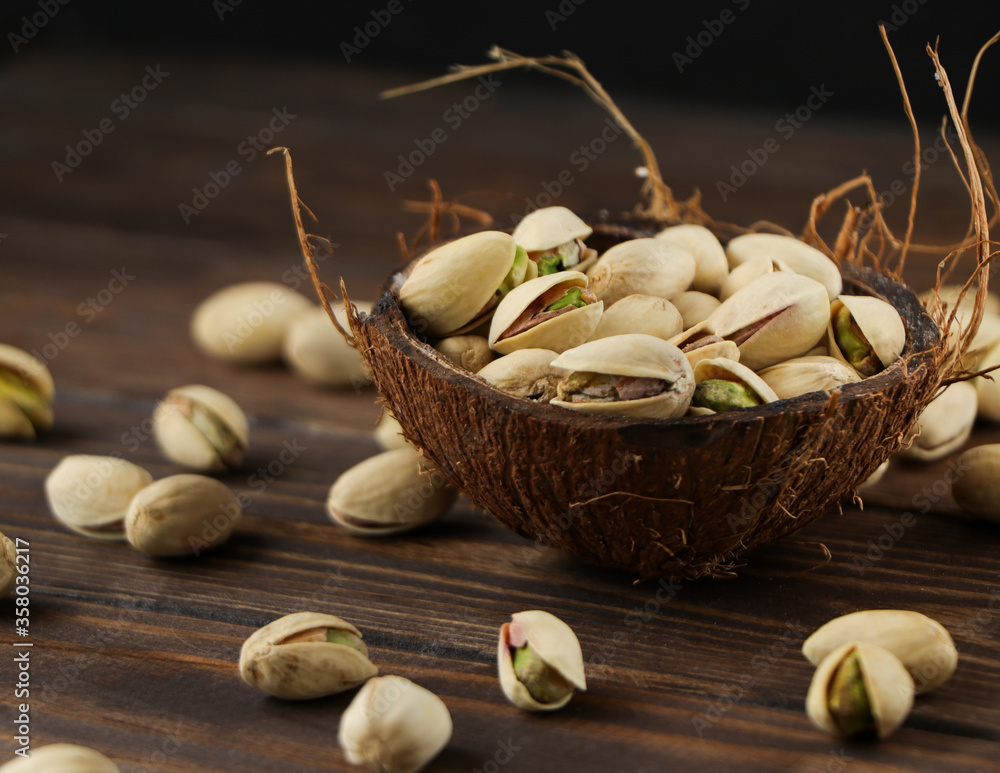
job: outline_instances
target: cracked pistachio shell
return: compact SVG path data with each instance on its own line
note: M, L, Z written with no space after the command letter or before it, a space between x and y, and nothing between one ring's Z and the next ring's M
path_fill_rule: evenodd
M18 574L16 558L17 554L14 542L0 532L0 597L7 595L14 588Z
M682 350L693 370L700 361L712 359L723 358L739 362L740 354L739 349L733 342L715 338L714 340L706 339Z
M600 301L582 306L546 320L523 332L502 340L497 340L539 296L558 286L588 288L587 276L577 271L561 271L527 281L515 288L501 301L494 314L489 333L489 343L492 349L503 354L508 354L518 349L531 348L550 349L557 352L561 352L585 342L596 329L604 309L604 303Z
M385 451L410 447L402 433L402 428L396 418L389 410L385 408L375 428L374 435L376 443Z
M951 636L939 622L916 611L889 609L876 609L854 612L831 620L815 631L803 644L802 653L816 667L834 650L847 642L858 641L879 646L896 656L912 677L916 693L927 692L948 680L956 670L958 654Z
M726 339L749 335L738 344L741 353L740 361L752 370L757 371L782 361L803 355L822 339L829 323L829 303L824 286L811 278L796 273L778 272L760 277L742 288L718 307L704 324L706 330Z
M232 363L257 364L278 360L281 355L282 340L293 319L304 310L313 307L313 303L303 295L282 284L273 282L247 282L228 286L217 291L201 302L193 312L190 329L193 342L206 355Z
M806 699L806 711L811 721L819 728L835 735L843 735L830 711L830 691L831 681L843 661L852 655L857 657L864 689L870 708L875 730L879 738L889 737L903 722L912 708L914 693L913 680L899 659L889 651L877 645L863 642L853 641L843 644L832 651L822 660L814 674Z
M418 451L409 447L382 452L359 463L340 475L330 489L327 504L328 515L337 524L360 536L386 536L411 530L442 517L451 508L457 492L445 479L442 473L428 466Z
M688 251L695 259L696 266L695 275L691 283L692 290L714 295L718 293L722 283L729 272L729 268L724 248L712 232L704 226L692 224L683 224L667 227L654 236L659 241L676 246Z
M668 388L663 393L650 397L616 402L570 402L553 399L550 404L595 415L661 418L681 417L688 409L695 385L692 369L686 357L676 346L664 340L643 334L626 334L592 341L565 352L552 362L553 366L563 368L568 372L590 372L620 376L661 379L668 383Z
M124 521L133 497L142 489L153 483L153 477L146 469L118 457L91 455L71 455L63 458L47 476L44 485L48 506L54 517L73 532L96 539L125 541Z
M672 297L671 302L682 316L684 330L691 328L707 319L721 303L717 297L703 292L689 290Z
M248 420L239 405L226 394L205 385L189 385L171 390L156 407L154 414L154 436L159 447L166 457L177 464L202 471L219 472L238 466L242 460L249 438Z
M767 274L782 271L791 271L790 267L781 260L762 256L749 260L733 269L724 280L718 296L721 301L725 301L738 290L752 281Z
M981 376L971 380L977 392L977 408L979 417L994 423L1000 422L1000 371L993 371L989 377ZM985 369L1000 365L1000 344L993 344L978 361L977 368Z
M461 332L479 323L481 312L493 298L513 265L516 252L516 243L510 234L497 231L485 231L466 236L441 245L423 256L414 266L399 291L400 301L412 326L432 337L444 337Z
M689 288L696 272L695 258L688 251L654 238L641 238L622 242L610 248L587 271L591 291L608 306L629 295L640 293L662 297L668 300Z
M693 368L693 372L696 386L705 380L718 379L742 383L751 389L764 404L777 401L779 398L763 379L744 365L732 359L721 357L712 359L702 359ZM696 415L707 415L703 412L716 413L710 409L704 408Z
M128 542L141 551L153 556L169 556L196 555L225 541L230 535L242 512L239 501L230 489L217 479L195 474L180 474L158 480L138 492L131 502L124 522Z
M574 690L586 691L586 681L582 652L578 639L569 625L551 613L540 610L530 610L512 614L511 622L502 624L498 642L498 671L502 689L507 698L517 707L531 711L546 711L558 709L566 705L571 698ZM512 650L526 645L532 649L536 657L544 663L543 679L546 671L555 673L557 680L563 680L568 688L562 697L550 702L539 702L521 681L515 672Z
M842 290L842 277L836 264L823 252L792 237L775 234L757 233L737 236L727 243L726 252L731 271L749 260L761 257L777 259L788 265L792 271L811 278L823 284L827 290L830 301L838 297Z
M282 354L284 361L296 375L309 383L327 387L358 387L370 383L363 359L359 352L347 342L334 325L323 307L313 307L302 312L291 322L283 339ZM348 317L342 303L332 306L335 316L345 330L349 330ZM353 302L359 312L366 314L371 312L372 304L368 302Z
M858 372L841 360L827 356L811 356L807 355L785 361L761 370L759 375L781 399L788 398L815 391L827 391L862 380Z
M94 749L73 744L57 743L31 749L30 757L18 757L0 767L1 773L120 773L119 767L110 759Z
M944 457L961 447L969 438L977 413L977 397L975 387L967 382L958 382L950 385L925 408L907 434L903 446L898 453L903 456L924 461L930 461Z
M952 485L952 494L956 502L962 509L994 522L1000 522L1000 444L987 444L972 448L962 453L957 459L957 469L961 472L958 478Z
M847 362L837 342L834 329L833 320L840 309L846 307L860 330L868 341L883 367L887 367L899 358L906 341L906 331L898 311L889 303L880 299L868 296L841 295L830 306L830 323L827 329L827 348L836 359Z
M548 403L555 397L557 384L566 373L564 369L551 365L559 353L546 349L521 349L494 360L479 371L478 375L497 388L516 396L542 403Z
M53 421L51 405L55 391L51 375L44 363L19 348L5 344L0 344L0 437L35 439L37 430L51 428Z
M633 294L622 299L604 311L596 328L589 341L627 333L642 333L668 340L684 330L682 316L670 301L660 297L642 294Z
M524 217L517 225L512 234L515 243L521 246L529 253L551 249L576 239L584 240L593 233L593 229L569 209L561 206L553 206L535 210Z
M477 372L494 359L494 353L490 348L488 340L484 336L472 335L457 335L442 339L435 344L434 348L459 367L472 372Z
M279 698L288 699L309 699L330 695L354 688L377 674L378 670L369 660L367 648L361 639L362 634L356 627L337 616L311 612L299 612L284 616L260 628L245 641L241 649L239 667L241 676L248 685ZM352 644L326 641L327 631L343 634Z
M390 675L370 679L361 689L341 717L338 736L339 743L350 763L363 766L377 773L415 773L422 769L444 749L451 737L453 725L449 711L443 701L431 691L403 677Z

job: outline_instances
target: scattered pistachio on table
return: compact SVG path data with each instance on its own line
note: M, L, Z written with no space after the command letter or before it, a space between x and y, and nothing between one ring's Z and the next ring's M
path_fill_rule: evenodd
M94 539L125 541L125 518L133 498L140 490L153 483L153 476L145 469L120 457L92 455L71 455L63 458L47 476L44 485L47 502L54 517L72 531Z
M498 669L501 686L505 695L515 706L530 711L548 711L558 709L566 705L576 690L586 691L586 682L581 647L573 630L555 615L541 610L531 610L513 614L511 622L502 624L498 642Z
M0 767L1 773L120 773L119 767L106 756L90 748L66 743L57 743L31 749L29 757L17 757Z
M448 744L454 726L449 712L443 701L431 691L403 677L390 675L370 678L359 691L341 717L338 739L348 761L380 773L415 773L425 767Z
M353 625L334 615L309 612L299 612L284 616L264 626L249 637L242 646L239 661L239 670L244 682L280 699L310 699L337 693L354 688L377 674L378 670L371 662L360 631Z
M897 453L904 457L925 461L931 461L944 457L960 448L969 439L977 414L977 396L975 387L968 382L957 382L949 385L925 408L907 434L902 447Z
M369 384L370 380L362 357L358 351L347 342L331 321L324 308L318 306L303 310L292 319L285 333L282 344L282 355L285 362L294 373L305 381L319 386L336 388L347 387L359 387ZM343 329L348 330L348 316L341 302L331 307ZM373 304L367 302L353 302L360 312L370 313Z
M35 439L38 430L50 429L54 420L51 405L55 392L53 379L45 364L21 349L5 344L0 344L0 437Z
M957 504L966 511L991 521L1000 522L1000 444L987 444L974 447L963 452L957 459L956 468L962 472L952 484L952 494Z
M374 438L379 447L385 451L410 447L408 442L402 434L402 428L393 413L386 407L377 423L374 432Z
M0 597L7 595L12 591L16 583L16 579L18 575L16 558L17 554L14 542L0 532Z
M249 425L245 414L236 402L226 394L205 385L189 385L171 390L156 407L154 414L154 434L157 444L167 458L183 466L206 472L219 472L236 467L241 463L249 441Z
M125 520L125 529L128 542L139 550L153 556L169 556L196 555L225 541L230 535L242 512L239 500L227 486L214 478L193 474L180 474L161 479L140 490L131 501Z

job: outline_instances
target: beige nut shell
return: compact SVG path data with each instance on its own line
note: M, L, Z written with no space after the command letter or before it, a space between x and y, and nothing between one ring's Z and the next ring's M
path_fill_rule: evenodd
M717 297L699 291L687 290L673 297L670 301L682 316L684 330L690 329L707 319L721 303Z
M27 352L16 347L6 344L0 344L0 371L10 371L21 379L26 387L33 393L31 399L16 399L0 394L0 437L12 437L28 439L35 439L37 429L49 429L53 423L53 415L51 405L55 392L53 379L46 365Z
M395 416L386 408L377 423L373 433L376 443L384 451L410 447L409 443L402 434L402 428Z
M962 453L957 459L957 469L963 472L952 485L952 493L958 505L965 510L992 521L1000 522L1000 444L987 444L974 447Z
M512 622L502 624L498 641L498 671L502 689L507 698L517 707L531 711L547 711L559 709L567 704L573 696L571 692L558 701L544 704L537 701L518 679L514 671L510 645L512 632L516 628L536 654L552 669L579 691L586 691L586 680L582 652L578 639L570 626L551 613L541 610L530 610L512 614Z
M249 441L249 424L246 416L237 403L229 396L211 387L203 385L188 385L170 390L154 411L154 436L159 447L166 457L177 464L200 471L220 472L238 464ZM221 423L235 439L235 447L223 457L198 426L191 421L179 404L188 401L208 412L213 422Z
M345 340L322 307L314 307L303 311L290 323L282 343L282 358L295 374L307 382L319 386L335 388L364 386L370 382L361 354ZM345 330L349 329L348 316L341 302L331 307L338 321ZM370 313L373 305L369 302L353 302L360 313Z
M473 372L477 372L487 365L493 359L495 355L486 338L482 336L465 334L448 337L440 340L433 347L459 368Z
M975 387L968 382L957 382L951 384L928 404L909 431L903 446L898 452L902 456L923 461L930 461L944 457L961 447L969 439L977 414L977 395Z
M846 363L844 356L836 340L833 322L834 317L842 307L846 307L884 367L888 367L900 357L906 342L906 331L899 313L891 304L878 298L867 296L842 295L831 304L830 314L831 320L827 333L827 348L834 357Z
M781 399L793 397L815 391L827 391L860 381L861 377L856 370L841 360L826 355L808 355L785 361L761 370L759 375L774 391Z
M91 748L68 743L57 743L31 749L30 757L24 758L18 757L0 767L1 773L120 773L119 767L110 759L103 754Z
M551 365L559 353L546 349L520 349L492 361L476 374L502 391L539 402L549 402L555 395L557 382L567 373L564 369Z
M842 278L838 267L829 257L819 250L793 237L776 234L754 233L736 236L728 242L725 248L731 271L744 263L755 258L763 257L781 260L797 273L811 278L822 283L827 290L828 300L832 301L839 296L842 290Z
M17 552L14 542L0 532L0 597L5 596L11 592L16 584L16 579L19 573L17 569Z
M670 301L660 297L643 294L634 294L621 299L604 311L597 326L589 340L630 333L642 333L669 340L684 330L683 317Z
M553 206L535 210L524 217L517 225L512 234L514 241L528 252L538 252L554 248L576 239L585 239L593 233L593 229L567 207Z
M712 232L704 226L693 224L682 224L668 227L656 234L655 239L679 247L687 251L694 257L696 265L695 275L691 283L692 290L714 295L718 293L723 281L729 272L729 268L724 248Z
M752 281L767 274L782 271L791 271L790 267L782 261L778 259L763 257L759 257L747 261L734 268L724 279L718 295L720 301L725 301L738 290Z
M242 646L239 661L240 675L247 684L276 697L286 699L309 699L330 695L354 688L377 674L378 670L369 660L366 646L361 642L362 651L340 643L303 641L282 643L294 635L315 629L331 629L352 634L360 639L363 635L354 625L334 615L311 612L298 612L284 616L262 627L249 637Z
M668 300L689 288L696 273L695 258L686 250L655 238L639 238L620 243L607 250L587 271L591 291L608 306L629 295L640 293L662 297Z

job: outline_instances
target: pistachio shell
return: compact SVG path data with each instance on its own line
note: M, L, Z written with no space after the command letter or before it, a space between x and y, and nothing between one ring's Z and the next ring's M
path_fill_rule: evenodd
M561 206L553 206L535 210L524 217L517 225L512 234L515 243L521 246L529 253L551 249L575 239L585 239L593 233L593 229L569 209Z
M979 417L994 423L1000 422L1000 370L995 370L987 376L981 376L971 380L977 392L977 409ZM1000 342L989 348L978 361L977 368L986 369L1000 365Z
M759 375L781 399L793 397L815 391L829 391L862 380L857 372L843 361L827 356L805 356L787 360L759 371Z
M573 630L564 622L550 613L540 610L531 610L514 614L510 623L502 624L498 643L498 671L502 689L509 700L520 708L531 711L545 711L558 709L567 704L573 695L570 690L561 698L552 702L542 703L535 699L515 673L511 650L527 644L549 669L578 691L586 691L586 680L581 647Z
M662 297L668 300L689 288L695 275L696 268L695 259L688 251L656 239L640 238L619 243L605 252L587 272L591 291L608 306L631 294L642 293Z
M664 340L643 334L626 334L592 341L565 352L553 361L552 365L573 372L585 372L642 378L662 379L667 382L667 390L655 396L615 402L572 402L553 399L551 404L591 414L617 416L669 418L683 415L688 408L694 389L693 373L687 359L677 347Z
M691 284L692 290L714 295L718 293L724 279L729 272L729 268L724 248L712 232L706 227L693 224L682 224L665 228L656 235L656 239L687 250L694 257L696 265L695 275Z
M384 450L390 450L410 447L402 433L402 429L397 419L389 410L385 408L375 428L374 435L377 444Z
M905 345L906 331L898 311L890 304L878 298L867 296L842 295L831 304L830 311L831 322L827 330L827 347L834 357L846 363L847 361L837 342L834 330L833 320L841 307L846 307L860 330L883 366L887 367L898 359Z
M957 302L963 311L972 311L977 287L973 285L959 302L959 298L965 286L957 284L946 284L939 288L938 295L941 301L951 310ZM992 292L987 293L984 312L995 315L1000 315L1000 296ZM932 299L933 290L920 293L919 298L926 307Z
M967 441L972 429L977 413L977 400L975 387L967 382L958 382L950 385L926 407L908 433L903 446L898 453L904 456L928 462L946 456L959 448Z
M779 399L772 389L756 374L740 362L724 357L710 359L702 359L692 368L696 385L706 380L715 379L730 381L744 384L754 392L763 403L775 402Z
M540 403L548 403L556 394L556 384L565 375L566 371L551 364L558 355L555 351L544 349L521 349L494 360L479 371L478 375L502 391Z
M478 320L481 313L494 296L512 266L516 251L516 243L511 235L497 231L485 231L466 236L441 245L425 255L415 264L399 291L400 300L412 326L419 331L433 337L444 337L458 332Z
M739 362L740 350L734 342L717 339L704 339L704 343L699 341L697 345L692 345L682 350L693 370L700 361L711 359L723 358Z
M698 291L686 291L672 297L671 302L683 317L683 329L687 330L707 319L721 303L717 297Z
M627 333L642 333L668 340L684 330L682 317L671 302L657 296L634 294L621 299L603 313L597 326L589 341Z
M858 641L879 646L895 655L914 679L916 693L929 691L948 680L956 669L958 656L952 637L940 623L918 612L892 609L873 609L850 613L829 621L814 632L803 644L802 653L816 667L834 650L847 642Z
M962 453L958 458L956 467L962 473L952 485L952 494L957 504L965 510L992 521L1000 522L1000 444L987 444L972 448Z
M487 339L477 335L458 335L442 339L435 344L435 349L459 367L476 373L494 359L494 354L490 347Z
M143 468L118 457L89 455L71 455L63 458L47 476L44 485L48 506L55 518L74 532L96 539L125 541L124 521L131 501L138 492L153 482L153 476Z
M360 353L346 341L334 325L323 307L313 307L302 312L290 323L283 341L282 355L285 362L295 374L310 383L327 387L359 387L369 383L367 371ZM348 330L348 317L341 302L332 307L336 317L344 329ZM359 311L366 314L371 312L372 304L368 302L353 302Z
M972 371L986 366L982 362L981 357L1000 340L1000 298L994 293L987 293L983 314L979 327L966 353L962 359L962 366ZM948 338L953 342L967 327L971 320L975 302L976 287L974 286L959 300L962 293L962 285L945 285L940 290L938 296L946 311L945 320L957 305L956 319L948 331ZM934 303L933 290L922 293L919 297L926 307L931 308Z
M836 264L821 251L792 237L775 234L755 233L741 235L730 240L726 246L726 252L731 270L748 261L760 257L775 258L784 262L796 273L810 277L823 284L827 290L829 300L837 299L842 289L842 278Z
M0 597L5 596L12 591L16 583L16 579L18 575L16 558L17 554L14 542L0 532Z
M782 271L791 271L790 267L781 260L762 256L749 260L733 269L723 281L719 293L719 299L723 302L738 290L752 281L767 274Z
M154 411L154 436L159 447L166 457L176 463L197 470L219 472L239 465L249 441L249 427L247 419L239 405L226 394L205 385L189 385L170 390Z
M63 743L58 743L39 747L32 747L29 757L16 757L0 767L1 773L120 773L119 767L110 759L96 750L78 745Z
M49 429L53 422L51 403L54 397L54 384L50 373L44 363L22 350L6 344L0 344L0 437L10 437L34 439L37 429Z
M757 371L784 360L800 356L813 347L825 334L829 321L829 303L824 286L809 277L794 273L778 272L768 274L743 287L720 305L704 324L707 330L727 339L749 335L738 343L741 354L740 361L752 370Z
M540 296L558 286L587 288L587 278L583 273L572 271L563 271L538 277L514 288L501 302L494 314L489 333L489 345L496 351L506 355L517 349L532 348L550 349L559 353L580 344L590 337L600 321L604 306L601 301L572 309L542 322L514 336L498 340Z
M829 702L829 685L836 671L846 658L853 654L857 656L865 689L878 737L885 738L892 734L906 718L912 706L914 694L913 680L895 655L877 645L854 641L846 643L835 649L824 658L814 674L806 699L807 714L816 726L832 734L842 735L830 711Z
M992 313L984 313L976 333L966 353L962 359L962 366L972 370L989 367L982 363L984 355L991 349L1000 343L1000 316ZM951 329L948 338L953 339L955 334ZM961 319L961 327L965 327L966 318Z
M886 461L882 462L868 478L859 485L859 492L864 493L864 491L870 487L876 486L881 480L889 469L891 460L887 459Z
M417 451L409 446L380 453L356 465L340 475L330 490L327 502L327 511L330 518L346 529L361 536L386 536L411 530L442 517L454 502L456 491L439 471L431 470Z
M199 555L202 551L214 547L228 539L242 511L239 501L226 485L215 479L195 474L180 474L161 479L140 490L131 501L125 520L126 535L130 544L145 553L155 556Z
M306 612L298 612L280 618L259 629L243 643L239 660L240 675L247 684L276 697L286 699L309 699L338 693L355 687L377 674L378 670L368 658L367 648L361 640L362 634L355 626L334 615ZM341 632L349 635L354 645L326 641L325 631ZM304 635L315 631L324 636L309 640Z
M400 676L391 675L371 678L361 689L341 716L338 739L347 759L351 764L364 766L377 773L415 773L425 767L447 745L453 730L452 718L444 702L434 693Z

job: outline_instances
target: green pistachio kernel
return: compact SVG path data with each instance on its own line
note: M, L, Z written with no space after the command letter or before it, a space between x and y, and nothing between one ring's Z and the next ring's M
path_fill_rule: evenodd
M692 400L692 406L708 408L716 412L737 408L758 406L764 404L760 397L746 384L722 379L708 379L697 385Z
M326 633L326 642L344 645L365 653L362 642L357 636L350 632L341 630L329 629Z
M521 246L517 245L513 262L511 268L498 289L503 297L504 296L523 282L526 274L529 260L527 253Z
M557 253L553 255L546 255L539 258L537 262L538 272L539 277L559 272L563 267L562 263L563 257Z
M836 313L834 319L834 332L836 341L848 363L866 377L874 375L882 370L882 365L869 342L860 329L846 306L841 306Z
M849 737L874 733L876 729L875 722L856 652L851 652L837 668L831 680L828 695L830 714L840 731Z
M546 663L528 644L513 651L513 667L516 677L525 687L534 699L542 704L547 704L557 702L573 691L572 685Z
M570 306L577 307L583 307L587 305L587 301L583 297L583 292L582 288L576 287L572 287L560 298L545 308L544 312L556 311Z

